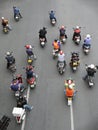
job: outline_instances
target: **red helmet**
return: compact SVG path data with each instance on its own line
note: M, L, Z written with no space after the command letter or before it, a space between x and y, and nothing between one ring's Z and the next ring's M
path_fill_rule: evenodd
M64 54L62 50L60 51L60 55Z
M30 45L25 45L26 49L29 49L30 47Z
M32 69L34 68L30 65L29 65L25 68L28 70Z

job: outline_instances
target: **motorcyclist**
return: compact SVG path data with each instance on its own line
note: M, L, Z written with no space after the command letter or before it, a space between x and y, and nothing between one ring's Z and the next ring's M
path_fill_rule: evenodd
M32 47L32 46L28 44L26 45L25 46L27 55L30 56L34 55L33 56L35 60L36 58L36 57L33 52Z
M31 78L35 76L36 76L33 70L33 67L30 65L26 67L26 71L27 79Z
M17 101L17 107L21 108L25 108L23 109L31 111L33 108L33 106L28 105L27 101L26 96L20 96L18 100Z
M73 41L77 35L78 36L80 37L80 41L81 39L81 33L80 35L81 31L80 28L82 27L76 26L76 28L74 28Z
M91 38L90 34L87 34L85 39L84 40L83 49L84 47L84 46L88 46L91 47Z
M67 79L69 80L65 80L65 86L64 93L66 96L67 97L71 97L75 96L75 95L77 91L75 91L75 84L73 80L71 79Z
M85 77L84 78L85 81L89 75L90 76L94 77L95 74L97 69L98 69L98 66L93 65L95 64L89 64L91 65L87 65L86 68L87 73Z
M13 6L14 15L14 19L17 15L19 15L21 19L22 17L22 16L18 7Z
M44 29L40 29L39 32L39 40L41 38L45 38L45 42L47 42L47 40L46 36L47 32L45 27L42 28Z
M10 86L11 90L16 91L14 92L22 90L24 87L19 81L17 78L18 77L14 77L12 81Z
M60 37L65 36L66 39L67 37L67 35L65 33L66 30L64 26L62 25L60 29L59 28L60 36Z
M65 57L65 55L63 51L61 50L58 55L57 68L60 62L64 62L64 68L66 64Z
M3 17L2 18L2 25L4 29L5 27L9 30L12 30L11 26L9 24L8 20Z
M6 57L5 58L7 61L7 70L10 66L11 65L15 63L15 59L12 54L13 53L7 52L6 53Z
M60 51L61 49L61 44L59 40L55 39L53 43L52 44L54 48L54 50L56 50Z
M79 54L76 52L72 52L71 60L71 64L75 61L77 61L79 65Z
M51 12L49 14L50 20L55 19L55 21L57 21L55 15L54 11L52 9Z

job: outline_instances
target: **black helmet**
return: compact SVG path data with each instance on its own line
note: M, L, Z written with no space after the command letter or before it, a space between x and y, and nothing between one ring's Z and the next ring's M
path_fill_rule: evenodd
M53 41L57 42L59 40L56 39Z
M44 30L47 28L43 27L43 31Z
M53 10L51 10L51 13L53 13Z

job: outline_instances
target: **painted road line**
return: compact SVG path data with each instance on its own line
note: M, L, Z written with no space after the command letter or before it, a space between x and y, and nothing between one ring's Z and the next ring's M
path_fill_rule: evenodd
M22 123L21 130L24 130L25 128L26 119L26 115L25 113L25 117ZM30 89L29 85L28 87L27 92L27 103L29 101Z
M71 103L70 107L70 111L71 121L71 130L74 130L74 125L73 112L73 108Z

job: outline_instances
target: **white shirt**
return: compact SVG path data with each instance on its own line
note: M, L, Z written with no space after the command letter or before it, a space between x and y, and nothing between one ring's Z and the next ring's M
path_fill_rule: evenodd
M63 53L62 55L58 54L58 61L62 62L66 59L63 58L65 58L65 54Z

